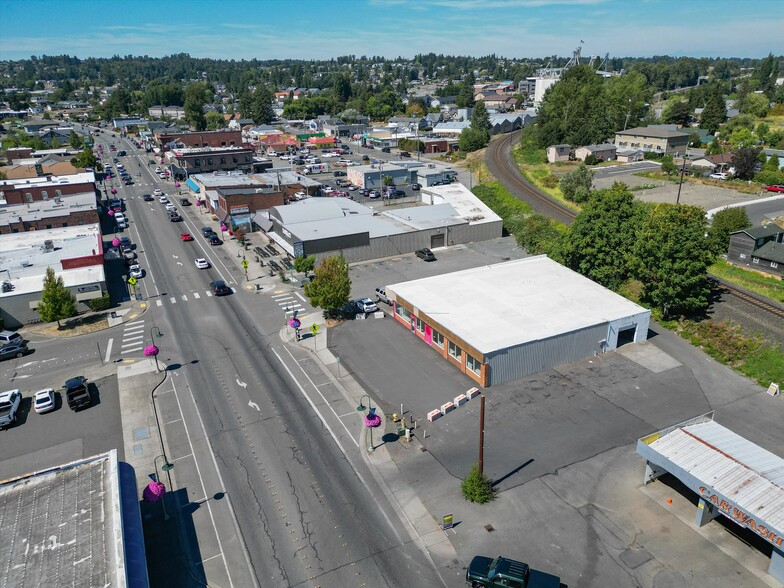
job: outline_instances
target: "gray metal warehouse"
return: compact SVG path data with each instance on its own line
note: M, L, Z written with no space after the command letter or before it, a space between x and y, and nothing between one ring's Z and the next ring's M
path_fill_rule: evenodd
M410 253L422 248L436 248L451 245L484 241L502 237L502 219L459 183L423 189L420 194L421 201L413 205L392 206L375 209L347 198L310 198L287 205L273 207L268 215L272 224L269 236L291 255L302 256L341 253L349 263Z
M450 363L484 387L509 381L559 365L611 350L624 343L646 341L651 312L544 256L537 256L385 286L393 305L395 318Z
M764 449L724 427L713 420L713 412L645 436L637 442L637 452L647 460L644 483L650 483L666 472L676 477L699 497L694 524L701 527L720 515L758 535L772 546L771 560L768 571L777 580L784 582L784 459Z

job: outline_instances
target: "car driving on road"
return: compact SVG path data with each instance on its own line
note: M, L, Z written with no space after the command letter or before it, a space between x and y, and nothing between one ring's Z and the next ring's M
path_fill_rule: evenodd
M213 294L217 296L221 296L226 295L231 293L231 289L226 285L224 281L220 280L217 280L210 283L210 287Z

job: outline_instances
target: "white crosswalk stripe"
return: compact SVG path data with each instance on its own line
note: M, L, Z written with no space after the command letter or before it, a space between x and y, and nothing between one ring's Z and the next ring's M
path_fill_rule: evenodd
M172 304L176 304L177 300L176 301L176 297L172 296L170 299L170 300Z
M195 293L197 292L193 293L194 297L197 299L201 298L200 297L199 293Z
M156 302L157 306L162 306L162 302L159 298Z
M182 295L182 300L187 302L187 300L188 300L186 295Z

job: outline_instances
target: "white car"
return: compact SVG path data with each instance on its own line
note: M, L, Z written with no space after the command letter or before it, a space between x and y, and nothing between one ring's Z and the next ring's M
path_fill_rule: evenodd
M376 304L369 298L361 298L354 301L356 308L360 311L366 314L376 312L379 310Z
M132 264L129 269L129 273L130 277L137 278L142 278L143 276L143 271L138 264Z
M208 260L204 258L199 258L195 260L195 264L198 269L207 269L211 266Z
M335 189L330 186L325 186L327 187L322 188L322 192L326 194L329 194L335 191Z
M35 411L40 414L52 411L56 407L54 391L52 388L39 390L35 393L33 402Z
M160 173L158 174L161 179L166 179L167 177L168 176L164 173Z
M159 197L159 202L165 204L169 202L167 196L164 194Z
M155 189L153 192L154 195L159 197L163 195L163 193L161 189Z
M712 179L723 180L727 180L729 176L727 175L729 174L725 173L721 172L722 173L713 173L708 176Z
M165 206L166 209L171 212L176 211L176 208L173 203L169 202L167 202Z
M163 170L159 167L156 167L155 169L155 173L159 173L159 175L162 171Z
M18 409L21 403L21 392L17 389L15 389L0 393L0 428L10 426L16 422Z

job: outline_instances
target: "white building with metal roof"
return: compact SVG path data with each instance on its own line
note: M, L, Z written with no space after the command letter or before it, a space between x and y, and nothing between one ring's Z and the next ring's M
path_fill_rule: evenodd
M645 483L650 483L666 472L675 476L700 498L694 522L701 527L720 515L761 537L773 546L768 572L779 581L784 582L784 459L770 452L728 429L713 420L713 412L645 436L637 442L637 452L646 459Z
M385 286L385 290L392 301L395 317L441 356L484 387L506 382L559 365L612 350L624 343L646 341L651 312L545 256L537 256Z

